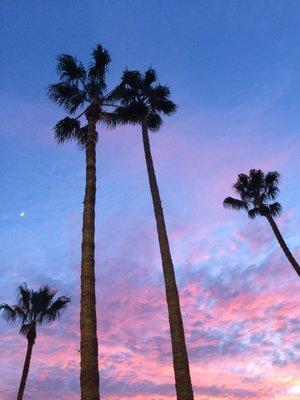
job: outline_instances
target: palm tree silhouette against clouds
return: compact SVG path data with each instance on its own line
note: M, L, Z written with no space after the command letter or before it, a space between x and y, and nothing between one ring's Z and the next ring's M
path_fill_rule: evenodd
M96 170L96 145L97 139L96 124L107 120L109 113L105 111L105 107L111 105L110 94L106 94L106 84L105 79L111 59L109 53L99 44L92 52L92 57L87 69L74 57L68 54L62 54L57 57L57 70L60 79L59 83L50 85L48 91L48 97L54 102L61 106L70 114L74 114L81 106L85 108L76 118L66 117L58 122L54 127L56 142L62 143L72 140L81 148L86 150L86 177L84 203L82 237L81 282L81 302L80 323L81 341L80 346L81 368L80 376L82 400L99 400L99 383L98 350L96 308L95 279L95 263L94 259L95 247L94 239L95 235ZM81 127L80 117L85 117L87 124Z
M277 201L274 202L279 192L278 186L280 177L279 173L275 171L266 174L261 170L251 169L248 175L239 173L237 182L232 186L241 199L230 197L225 198L223 204L225 208L231 208L237 210L246 210L248 214L249 218L253 219L258 216L264 216L268 221L282 249L296 273L300 276L300 267L285 242L274 219L280 215L282 207Z
M17 400L22 400L24 393L30 365L33 347L35 343L37 335L37 327L42 324L52 322L59 318L61 314L69 304L70 300L68 297L62 296L55 299L56 292L51 290L46 284L37 291L29 290L26 284L18 286L18 301L16 305L0 304L0 312L2 316L6 321L13 323L18 320L21 324L20 333L27 338L27 350L17 397Z
M176 106L170 99L170 91L168 87L157 83L157 76L155 70L150 68L143 74L136 70L132 71L124 70L120 84L113 94L113 98L121 104L115 111L115 123L128 124L137 124L141 126L144 151L149 182L157 228L158 238L163 268L172 344L173 356L173 362L177 396L177 400L191 400L194 398L190 374L188 356L186 347L184 330L180 306L179 296L175 277L175 273L171 255L163 210L152 157L149 136L149 131L158 131L162 124L162 115L172 115L176 110Z

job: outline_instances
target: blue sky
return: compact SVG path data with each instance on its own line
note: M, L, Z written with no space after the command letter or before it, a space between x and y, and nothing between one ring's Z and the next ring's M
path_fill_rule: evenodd
M50 395L58 384L63 385L57 400L78 399L78 303L82 200L84 184L84 155L72 144L57 146L53 139L52 126L65 114L45 98L47 85L56 82L55 57L62 52L71 53L87 64L92 47L99 43L109 49L112 59L107 87L116 86L125 67L143 70L152 65L157 71L161 82L170 86L173 99L178 105L178 113L166 121L160 132L151 136L152 147L181 294L191 362L191 368L197 400L268 399L295 400L300 387L296 371L299 366L298 283L264 219L248 222L246 215L222 209L223 198L231 193L231 186L239 172L246 172L251 168L280 171L282 176L280 200L284 209L279 225L293 252L299 257L299 205L300 49L300 3L296 1L144 1L2 1L0 6L1 24L1 123L0 127L1 191L0 231L1 254L0 302L14 302L16 286L26 280L32 288L47 282L62 293L72 297L73 305L57 325L42 329L32 366L27 395L33 400L40 399L40 392ZM96 251L98 309L100 325L100 358L103 392L108 399L165 400L174 397L173 379L161 269L139 128L126 127L111 131L99 131ZM26 343L15 328L0 322L0 332L3 338L0 348L6 363L0 365L0 400L14 399Z

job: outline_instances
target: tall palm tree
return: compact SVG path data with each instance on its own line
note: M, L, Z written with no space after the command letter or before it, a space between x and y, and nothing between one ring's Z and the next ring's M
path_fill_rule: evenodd
M296 273L300 276L300 267L290 251L283 238L274 219L276 217L280 215L282 207L278 201L274 202L279 192L278 186L280 177L279 173L275 171L266 174L261 170L251 169L249 175L245 174L238 174L237 182L232 186L241 199L230 197L225 198L223 203L224 207L239 210L246 210L248 214L249 218L253 219L258 216L264 216L268 221L282 249Z
M37 329L38 325L55 321L71 301L68 297L62 296L55 299L56 292L51 290L46 284L37 291L29 290L25 284L18 286L18 301L16 305L0 304L0 312L3 318L9 322L19 321L21 324L20 333L27 338L27 350L17 397L17 400L22 400L24 393L30 365L33 347L37 336Z
M176 110L176 106L170 99L170 91L168 87L158 84L156 72L152 69L149 69L143 74L137 71L132 71L124 70L122 77L121 82L113 94L114 99L120 102L120 106L115 111L115 122L126 124L137 124L141 126L144 151L149 182L156 222L165 283L168 310L172 344L173 356L173 362L177 396L178 400L193 400L193 392L189 368L189 364L179 298L174 269L160 196L152 157L148 132L159 130L162 124L162 119L161 115L172 115Z
M66 117L58 122L54 127L56 142L63 143L73 139L80 148L86 149L86 178L83 217L82 239L81 278L81 301L80 322L81 340L80 345L81 367L80 377L81 387L81 400L99 400L99 382L98 351L95 284L95 264L94 259L95 245L94 241L95 233L95 207L96 185L96 146L97 138L96 125L100 122L105 122L109 114L104 108L111 105L110 94L106 94L106 86L105 79L111 59L109 53L100 44L92 51L91 60L86 70L83 64L74 57L68 54L62 54L57 57L57 71L61 82L49 86L48 97L54 102L61 106L70 114L74 114L83 106L83 111L75 118ZM86 117L87 125L81 126L80 117Z

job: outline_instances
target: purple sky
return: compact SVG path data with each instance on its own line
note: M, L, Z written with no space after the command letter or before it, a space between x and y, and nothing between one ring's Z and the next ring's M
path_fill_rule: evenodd
M196 400L296 400L300 394L300 313L298 304L299 280L282 253L266 221L261 218L250 222L245 213L223 210L223 198L233 194L231 188L238 173L254 168L280 171L282 178L279 200L284 208L278 224L295 257L300 260L299 207L300 53L300 6L298 1L141 1L13 1L2 0L0 5L1 25L0 45L1 51L1 194L0 233L1 253L0 302L15 303L16 287L25 280L34 289L45 283L72 298L72 306L57 323L41 328L37 339L24 400L40 400L41 396L61 400L79 400L79 288L82 205L84 185L84 155L72 144L57 146L53 139L52 126L65 114L45 98L45 88L56 81L55 58L58 53L68 52L87 62L92 47L99 42L109 49L113 60L108 81L110 88L117 84L123 67L142 69L152 66L157 70L161 82L169 85L179 109L176 115L166 120L160 132L151 135L152 148L180 291ZM97 305L99 326L101 389L104 398L110 400L166 400L175 398L170 342L160 258L139 128L127 127L111 131L99 130L96 241ZM19 335L18 328L0 320L0 400L15 400L27 341Z

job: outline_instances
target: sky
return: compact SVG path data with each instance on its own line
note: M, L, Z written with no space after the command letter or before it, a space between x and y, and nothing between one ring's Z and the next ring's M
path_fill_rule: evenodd
M157 70L160 82L168 85L178 108L176 115L166 118L160 132L151 134L151 143L181 299L195 400L297 400L300 395L300 311L298 306L299 280L284 256L266 220L262 218L250 221L244 213L223 209L222 202L226 196L233 195L232 186L238 174L253 168L281 172L279 200L284 209L277 223L296 258L300 259L299 221L300 110L300 5L299 1L151 0L104 0L66 1L2 0L0 6L0 75L1 91L0 158L1 162L0 255L0 303L15 304L17 285L26 282L33 290L47 283L61 295L71 296L72 304L59 321L39 328L24 399L54 398L58 400L79 400L79 291L82 208L84 185L84 155L74 144L56 145L51 128L65 113L46 99L46 86L56 82L55 60L58 53L69 53L88 63L92 48L100 43L110 51L112 62L107 81L109 90L117 84L125 67L143 70L151 66ZM170 339L160 256L139 128L128 126L111 131L100 127L97 151L96 259L97 303L101 397L108 400L169 400L175 398ZM0 400L15 400L26 350L26 340L18 334L18 326L0 322Z

